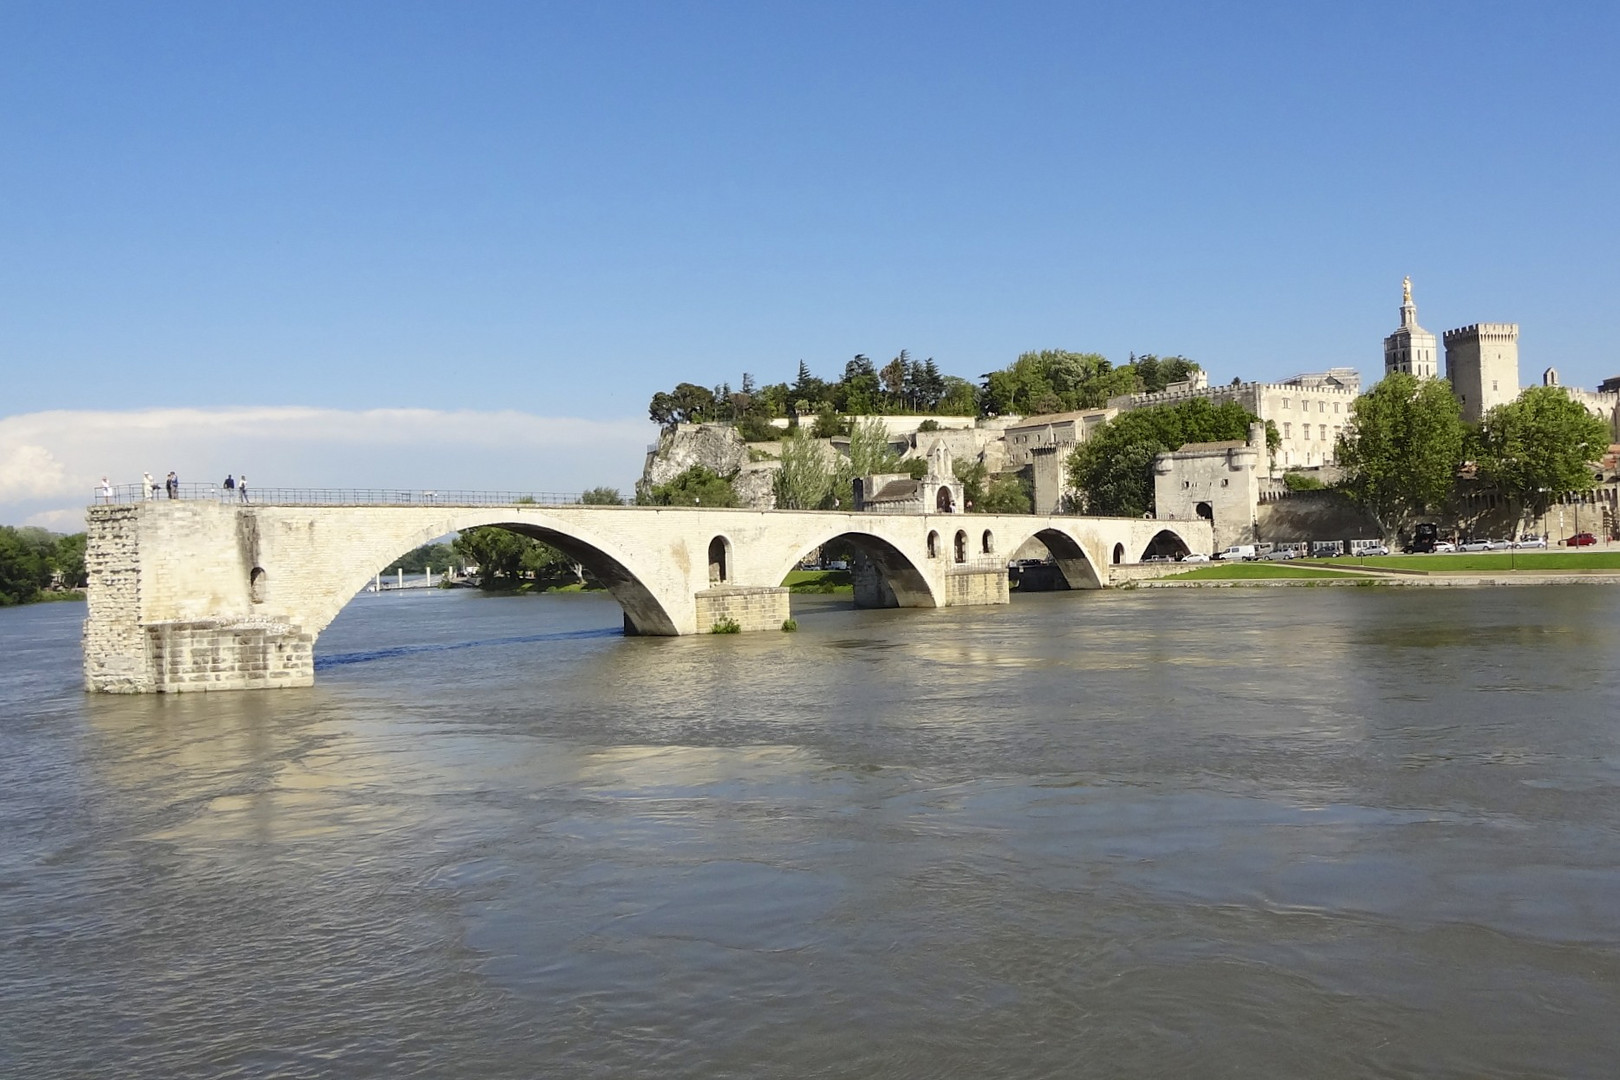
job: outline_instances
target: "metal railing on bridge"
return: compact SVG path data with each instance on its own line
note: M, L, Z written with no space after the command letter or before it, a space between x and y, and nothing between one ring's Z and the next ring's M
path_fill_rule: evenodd
M535 491L471 491L467 490L362 488L340 489L257 487L226 489L216 484L183 483L167 488L161 481L150 489L142 484L117 485L94 489L92 501L96 504L131 504L174 499L248 505L316 506L571 506L582 505L582 494Z

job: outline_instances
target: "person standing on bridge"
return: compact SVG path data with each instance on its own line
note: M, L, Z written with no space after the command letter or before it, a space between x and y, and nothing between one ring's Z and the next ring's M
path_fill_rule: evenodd
M245 503L249 501L248 490L245 474L237 479L237 489L240 502Z
M227 501L234 495L236 487L236 481L233 474L228 474L222 485L222 492L221 501Z
M152 500L157 489L157 485L155 480L149 472L143 472L143 499L147 501Z
M166 477L165 484L168 498L173 500L178 498L178 483L177 474L171 470Z
M99 497L101 501L109 503L112 501L112 488L108 477L104 475L101 480L99 491Z

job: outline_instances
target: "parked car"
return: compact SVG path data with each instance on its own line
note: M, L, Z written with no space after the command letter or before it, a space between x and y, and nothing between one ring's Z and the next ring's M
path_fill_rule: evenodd
M1591 532L1579 532L1559 542L1563 546L1574 547L1595 545L1597 542L1596 537Z
M1431 550L1436 553L1448 553L1457 551L1456 545L1448 541L1437 541Z
M1519 548L1547 548L1548 542L1545 537L1533 534L1525 534L1516 541L1513 546Z
M1480 552L1492 550L1492 541L1481 539L1470 538L1463 541L1457 546L1457 550L1465 552Z
M1298 553L1295 549L1286 547L1280 547L1269 552L1262 558L1272 561L1285 561L1292 560L1298 557Z
M1180 561L1184 562L1201 563L1206 563L1210 561L1210 556L1206 554L1197 552L1190 552L1182 557Z
M1214 556L1217 560L1232 561L1253 561L1259 558L1255 545L1233 545Z

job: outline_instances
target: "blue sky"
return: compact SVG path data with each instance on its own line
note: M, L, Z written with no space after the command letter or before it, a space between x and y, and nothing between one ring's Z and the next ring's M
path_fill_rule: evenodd
M644 419L648 396L681 380L791 379L799 360L832 377L852 354L933 356L945 371L974 378L1032 348L1187 354L1224 381L1351 364L1373 379L1409 273L1426 328L1517 320L1525 382L1551 363L1575 386L1619 373L1620 5L1429 4L121 4L0 3L0 419L51 411L275 406L515 411L616 425ZM639 447L609 477L574 475L540 455L521 463L559 489L633 480ZM443 447L474 475L422 479L442 486L503 487Z

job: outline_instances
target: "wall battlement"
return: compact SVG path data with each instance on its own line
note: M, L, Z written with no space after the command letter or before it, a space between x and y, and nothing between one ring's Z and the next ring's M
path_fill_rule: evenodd
M1471 340L1516 340L1519 333L1519 325L1511 323L1477 323L1443 332L1443 341L1447 344Z

